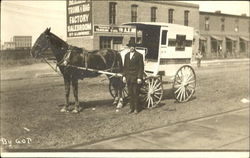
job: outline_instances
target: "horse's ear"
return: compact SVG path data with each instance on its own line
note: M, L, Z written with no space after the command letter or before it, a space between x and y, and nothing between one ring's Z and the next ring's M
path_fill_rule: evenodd
M51 28L49 26L48 31L49 33L51 29Z

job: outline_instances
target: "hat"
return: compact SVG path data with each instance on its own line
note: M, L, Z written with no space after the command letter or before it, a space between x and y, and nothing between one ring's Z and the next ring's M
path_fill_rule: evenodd
M136 39L132 38L128 41L130 42L126 45L129 47L135 47L136 45L135 40Z

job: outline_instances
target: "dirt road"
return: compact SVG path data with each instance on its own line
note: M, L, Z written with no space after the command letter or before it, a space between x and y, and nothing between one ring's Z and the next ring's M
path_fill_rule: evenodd
M195 96L191 101L182 104L176 103L170 94L170 89L171 85L164 85L164 98L158 108L150 110L144 110L137 115L129 115L125 113L130 109L126 106L118 112L112 105L112 99L108 91L108 81L104 75L97 78L81 80L79 90L80 104L84 109L80 114L62 113L59 112L61 107L64 103L64 87L62 78L58 76L45 64L39 64L14 68L9 68L1 71L1 144L4 149L55 149L66 148L73 145L87 143L135 132L162 126L185 120L218 113L243 107L250 106L241 102L241 99L248 98L249 92L249 64L229 64L203 67L195 70L197 75L197 86ZM71 101L73 101L73 97L71 93Z

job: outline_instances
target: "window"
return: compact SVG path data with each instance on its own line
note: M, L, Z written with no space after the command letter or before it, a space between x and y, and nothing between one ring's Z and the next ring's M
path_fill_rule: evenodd
M168 39L168 46L173 47L175 47L176 43L176 40L174 39Z
M185 50L186 42L186 36L184 35L176 35L176 50L179 51L184 51Z
M157 8L156 7L152 7L151 10L151 22L156 22L156 12Z
M184 12L184 25L187 26L188 26L189 18L189 11L187 10L185 11Z
M221 31L225 31L225 25L223 24L221 24Z
M166 40L167 42L166 38L167 40L167 32L168 31L164 30L162 32L161 45L166 45Z
M110 2L109 5L109 24L115 24L116 22L116 3L114 2Z
M139 6L135 5L132 5L131 8L131 22L137 22L137 7Z
M239 19L235 19L235 32L239 32Z
M186 48L187 47L191 47L193 42L192 40L186 40L185 43Z
M169 13L169 17L168 21L169 23L173 23L173 15L174 9L169 9L168 12Z
M111 48L111 42L112 38L110 37L100 37L100 49L109 48Z
M123 39L122 37L109 37L101 36L100 39L100 49L104 49L107 48L117 50L121 50Z
M205 30L209 30L209 17L206 17L205 20Z
M225 18L221 18L221 31L225 31Z

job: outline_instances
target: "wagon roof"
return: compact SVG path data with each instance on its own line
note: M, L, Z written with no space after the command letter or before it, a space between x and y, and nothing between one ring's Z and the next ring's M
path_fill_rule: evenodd
M176 24L167 23L159 22L130 22L128 23L123 23L122 25L137 26L145 26L143 27L148 26L158 26L163 27L161 26L168 27L175 27L190 28L194 28L192 27L187 26Z

